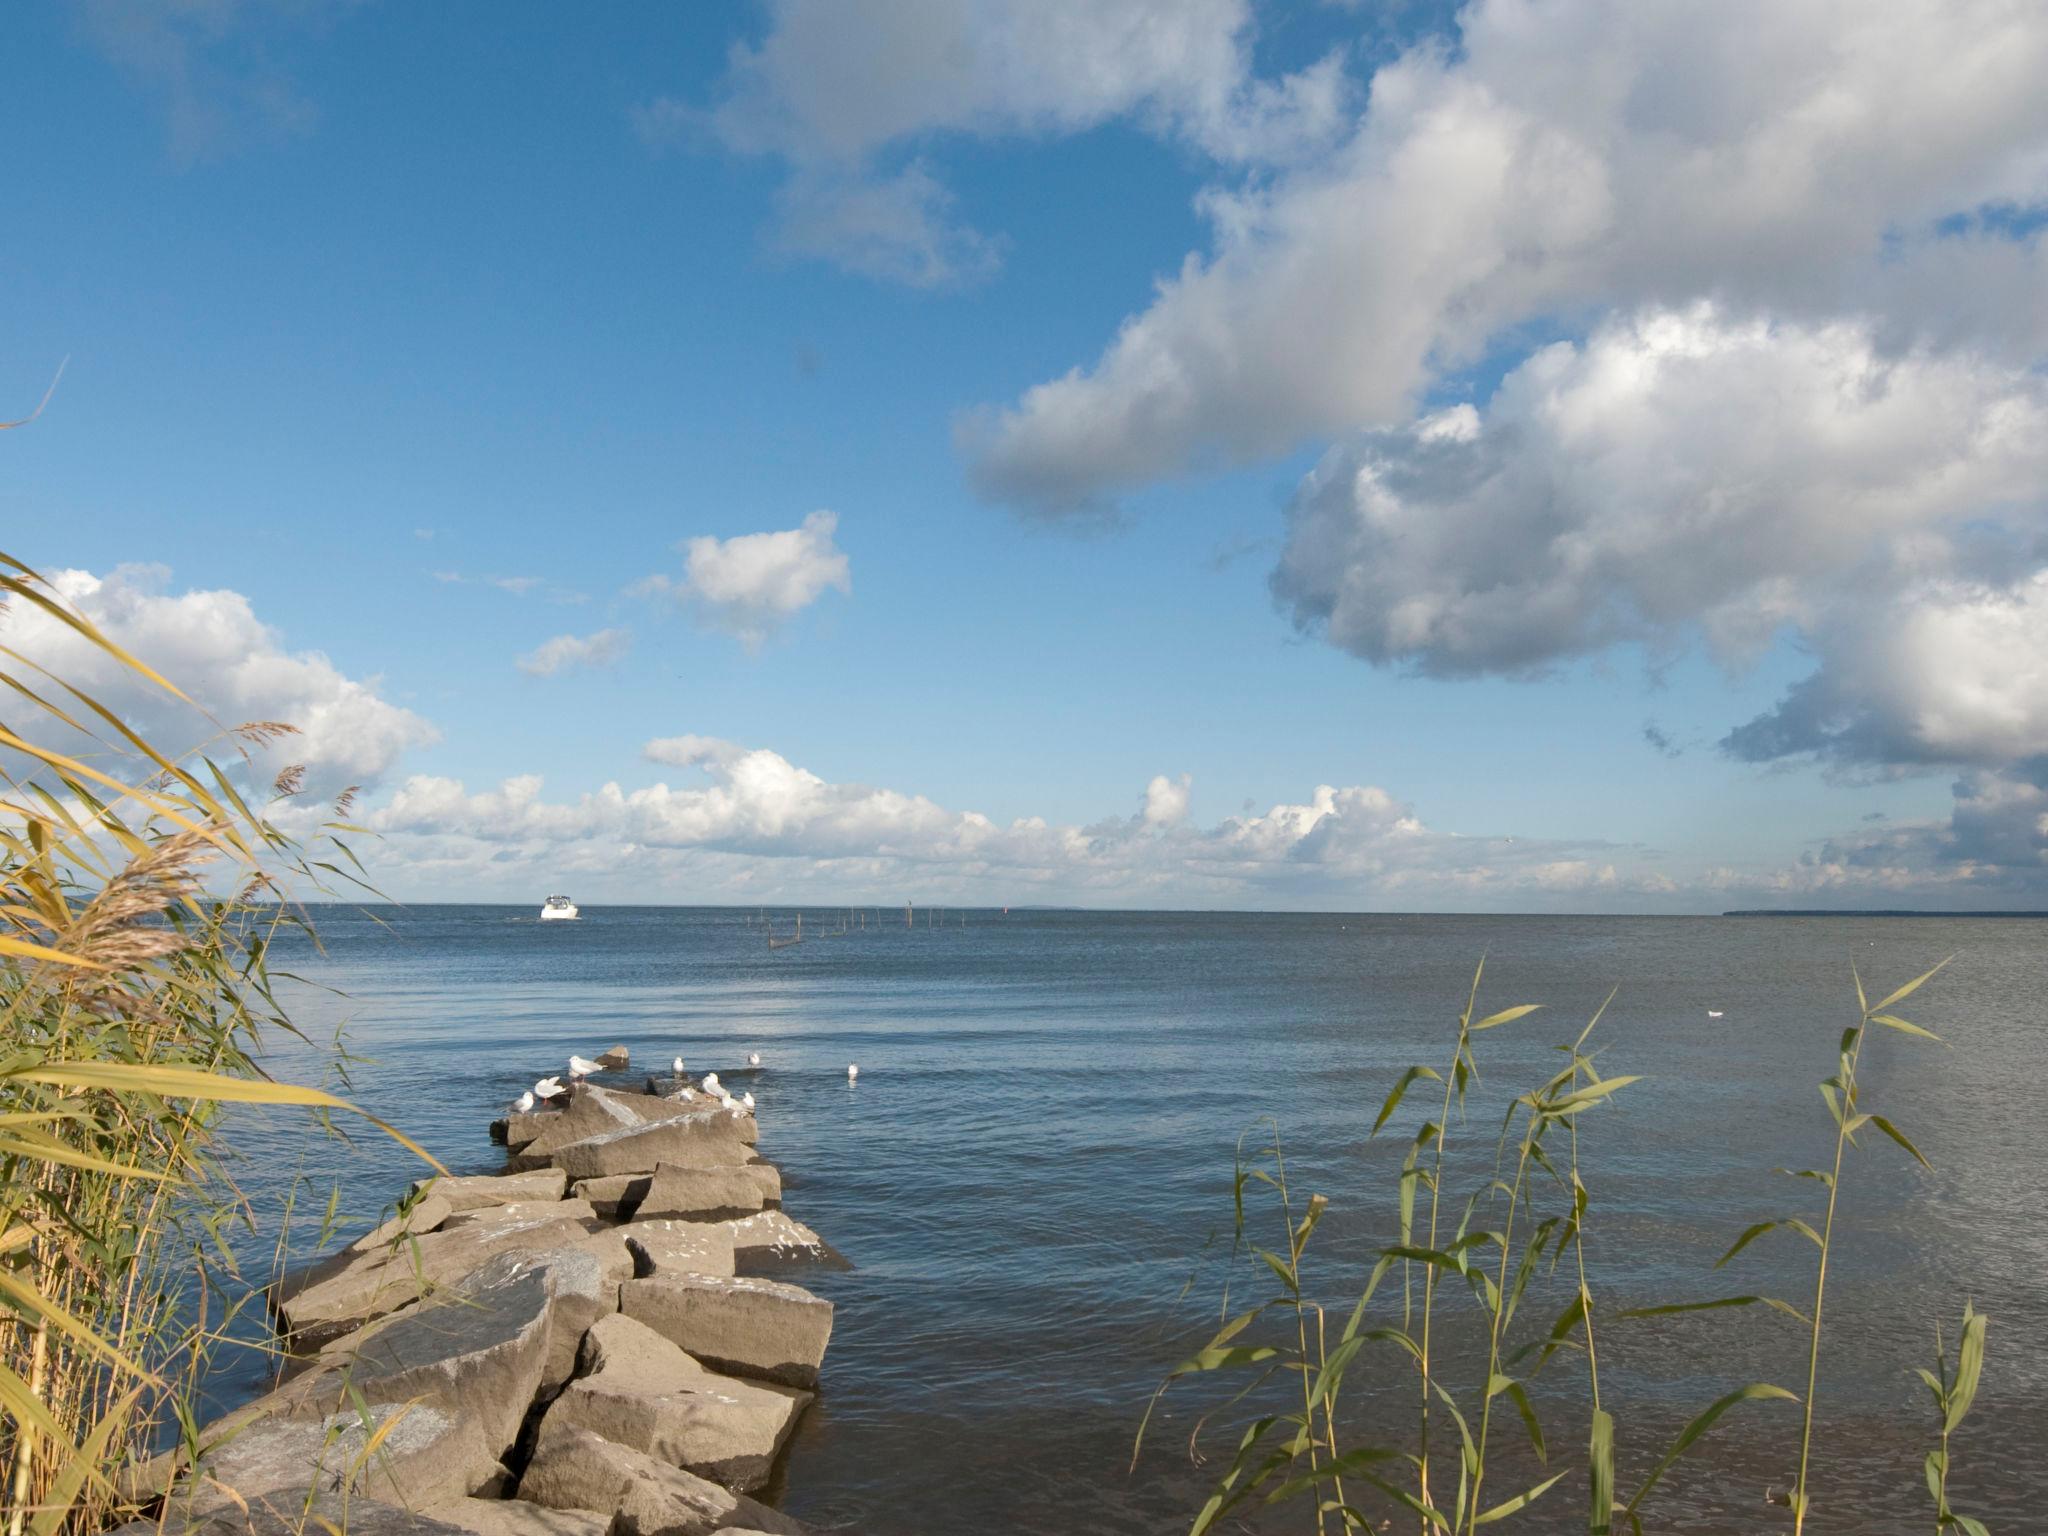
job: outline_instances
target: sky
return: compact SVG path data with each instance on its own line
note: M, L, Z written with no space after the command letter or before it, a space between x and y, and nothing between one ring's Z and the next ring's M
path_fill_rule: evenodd
M641 8L323 0L81 0L24 9L0 58L0 420L42 414L0 437L0 548L187 689L206 716L149 696L31 611L0 613L0 638L180 747L255 718L300 727L238 771L306 770L288 826L351 786L377 884L401 900L900 903L1400 910L1696 912L1742 907L2048 908L2048 10L2018 0L1260 3L1255 0L794 0Z

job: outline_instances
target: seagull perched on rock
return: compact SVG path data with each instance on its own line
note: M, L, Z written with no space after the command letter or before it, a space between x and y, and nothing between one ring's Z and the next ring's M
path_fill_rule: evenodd
M755 1107L755 1100L753 1094L749 1091L743 1095L740 1101L743 1107L750 1113L754 1111Z
M702 1080L701 1085L704 1092L713 1096L720 1096L722 1092L717 1074L715 1072L706 1074Z
M603 1070L597 1062L572 1054L568 1062L568 1070L572 1078L583 1078Z
M857 1079L859 1072L858 1065L850 1064L847 1069L847 1075L850 1080Z
M748 1061L748 1065L752 1067L759 1067L761 1063L761 1055L757 1052L749 1054Z
M530 1090L522 1093L521 1097L515 1102L513 1108L516 1113L524 1114L533 1110L536 1101L534 1093Z
M549 1076L537 1081L532 1092L540 1098L551 1098L560 1094L563 1090L560 1080L554 1076Z
M685 1074L685 1066L684 1059L679 1055L672 1060L672 1075L679 1078Z

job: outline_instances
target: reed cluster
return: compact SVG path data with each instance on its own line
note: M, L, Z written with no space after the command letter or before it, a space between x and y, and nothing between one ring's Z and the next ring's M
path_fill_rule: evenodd
M1829 1270L1848 1155L1878 1137L1925 1165L1919 1150L1893 1120L1866 1101L1859 1072L1874 1032L1935 1042L1934 1034L1893 1012L1948 961L1871 1002L1855 976L1856 1016L1838 1039L1834 1067L1818 1094L1833 1126L1831 1166L1781 1171L1815 1193L1812 1211L1775 1214L1742 1230L1715 1265L1716 1271L1768 1234L1789 1232L1814 1248L1811 1292L1794 1301L1751 1293L1608 1311L1596 1292L1588 1224L1593 1204L1581 1159L1581 1126L1640 1078L1604 1074L1589 1043L1614 994L1559 1052L1558 1069L1509 1101L1493 1141L1491 1170L1470 1189L1451 1189L1453 1142L1466 1137L1466 1100L1478 1083L1482 1036L1535 1014L1536 1004L1478 1014L1482 960L1442 1064L1413 1064L1399 1074L1370 1127L1373 1138L1400 1125L1412 1091L1429 1084L1429 1107L1407 1136L1392 1198L1394 1241L1378 1248L1349 1315L1330 1316L1305 1277L1304 1255L1329 1203L1320 1192L1303 1199L1290 1181L1277 1122L1267 1119L1250 1155L1240 1137L1233 1188L1233 1243L1217 1331L1161 1383L1137 1432L1139 1450L1163 1395L1178 1384L1225 1374L1229 1397L1197 1420L1194 1447L1217 1416L1246 1416L1191 1526L1191 1536L1256 1507L1299 1502L1314 1532L1389 1528L1388 1509L1404 1513L1423 1536L1464 1536L1525 1514L1572 1473L1552 1466L1532 1385L1560 1351L1577 1358L1584 1373L1583 1525L1594 1536L1625 1530L1641 1536L1650 1499L1673 1466L1731 1409L1770 1398L1798 1405L1795 1469L1788 1490L1770 1496L1796 1536L1813 1513L1822 1448L1815 1436ZM1757 1306L1792 1317L1804 1332L1803 1377L1790 1385L1753 1381L1704 1406L1654 1458L1631 1491L1617 1485L1619 1422L1599 1376L1609 1321ZM1950 1437L1974 1400L1985 1354L1985 1319L1967 1307L1952 1364L1937 1332L1937 1369L1918 1372L1934 1399L1940 1442L1924 1462L1936 1531L1988 1536L1982 1523L1950 1507ZM1502 1494L1493 1476L1510 1411L1546 1475ZM1370 1360L1410 1407L1392 1422L1347 1400ZM1477 1308L1477 1368L1445 1359L1441 1344L1450 1306ZM1562 1271L1570 1298L1556 1317L1530 1326L1520 1315L1536 1275ZM1234 1311L1231 1294L1240 1259L1250 1263L1259 1299ZM1280 1240L1264 1247L1253 1234L1269 1218ZM1266 1219L1246 1195L1267 1195L1277 1209Z
M258 1062L265 1033L291 1027L274 988L268 956L278 930L304 920L288 899L293 887L352 878L344 795L332 815L299 815L312 828L302 843L280 829L277 807L294 803L302 775L287 768L261 797L250 795L251 746L288 738L291 728L267 722L224 729L208 722L199 748L172 756L144 739L113 709L9 645L8 614L36 608L88 641L129 683L190 704L173 684L76 614L29 568L0 553L0 1531L8 1536L94 1530L121 1508L118 1469L141 1455L168 1421L190 1432L189 1391L226 1318L180 1302L187 1278L236 1267L228 1227L247 1213L220 1154L219 1105L231 1101L308 1106L317 1114L350 1107L328 1092L269 1081Z

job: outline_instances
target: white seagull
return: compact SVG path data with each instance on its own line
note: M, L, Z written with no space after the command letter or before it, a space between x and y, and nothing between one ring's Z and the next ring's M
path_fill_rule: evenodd
M583 1078L603 1070L597 1062L572 1054L568 1061L568 1070L572 1078Z
M542 1098L549 1098L559 1095L562 1091L562 1085L558 1077L548 1076L536 1082L533 1091L536 1095Z
M679 1078L683 1076L685 1071L684 1059L678 1055L672 1061L672 1074Z
M1711 1019L1718 1019L1723 1017L1723 1011L1719 1010L1707 1010L1706 1016Z
M755 1100L751 1091L744 1093L740 1101L744 1108L751 1113L755 1108Z
M761 1063L761 1057L759 1052L751 1053L748 1058L748 1065L752 1067L759 1067Z
M516 1113L524 1114L533 1110L536 1101L534 1093L530 1090L522 1093L521 1097L515 1102L513 1108Z
M847 1075L850 1081L858 1077L859 1069L857 1065L850 1064L847 1069Z
M719 1096L723 1093L717 1075L714 1071L705 1075L701 1082L701 1087L705 1093L715 1096Z

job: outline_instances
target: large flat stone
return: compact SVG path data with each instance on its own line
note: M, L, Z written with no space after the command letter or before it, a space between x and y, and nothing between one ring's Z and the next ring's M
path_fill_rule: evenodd
M571 1196L589 1201L601 1218L619 1220L631 1219L651 1184L651 1174L622 1174L578 1180L570 1188Z
M752 1118L735 1116L719 1111L697 1111L674 1118L619 1127L560 1147L549 1154L555 1165L576 1180L628 1173L651 1173L660 1164L699 1168L743 1165L751 1154L744 1132Z
M811 1229L779 1210L766 1210L756 1214L719 1223L732 1235L738 1274L774 1274L816 1266L834 1269L852 1268L846 1258Z
M308 1509L301 1500L271 1500L259 1496L244 1509L230 1502L203 1513L184 1506L165 1510L163 1520L141 1519L116 1527L104 1536L323 1536L330 1529L346 1536L463 1536L466 1526L362 1496L348 1497L329 1494L316 1498ZM585 1536L580 1530L562 1536Z
M290 1511L321 1495L362 1495L415 1508L464 1496L483 1483L498 1466L477 1416L462 1410L449 1411L426 1403L395 1403L307 1418L266 1415L235 1423L219 1437L203 1431L197 1472L183 1475L166 1500L167 1507L184 1519L242 1501ZM375 1451L366 1452L369 1441L389 1425Z
M284 1275L271 1290L280 1331L300 1350L316 1347L403 1307L440 1287L453 1284L500 1252L517 1247L545 1249L571 1245L589 1234L582 1222L550 1216L542 1220L432 1232L391 1249L362 1253L343 1253Z
M665 1162L657 1165L635 1214L644 1217L664 1217L710 1221L757 1212L780 1195L780 1177L772 1165L748 1163L721 1167L680 1167Z
M553 1123L526 1144L509 1161L510 1167L533 1168L544 1166L557 1150L578 1140L633 1124L646 1124L687 1115L704 1106L654 1096L603 1088L584 1082L576 1085L565 1108L552 1115Z
M326 1369L292 1384L304 1401L331 1412L357 1397L372 1404L417 1400L452 1410L464 1407L475 1415L496 1460L510 1452L528 1407L550 1377L555 1384L568 1378L584 1332L605 1308L600 1266L594 1256L572 1251L547 1253L520 1248L496 1255L474 1272L393 1319L325 1353ZM557 1322L558 1300L566 1300L568 1314Z
M833 1304L798 1287L764 1278L664 1275L627 1281L621 1288L621 1311L715 1369L801 1388L815 1387L832 1328Z
M599 1214L588 1201L549 1196L531 1200L520 1200L498 1205L478 1207L454 1213L443 1224L443 1230L453 1231L474 1228L500 1229L552 1218L596 1222Z
M660 1218L637 1221L622 1231L624 1241L634 1261L633 1278L682 1273L729 1277L735 1273L733 1236L730 1223L706 1223Z
M612 1524L611 1513L588 1510L556 1510L515 1498L466 1498L435 1506L426 1512L434 1519L478 1536L607 1536ZM319 1536L309 1530L304 1536Z
M532 1458L521 1480L520 1498L554 1508L612 1510L616 1536L705 1536L737 1526L760 1530L774 1536L808 1536L804 1525L747 1497L625 1446L618 1445L551 1415L543 1421Z
M643 1324L618 1314L601 1318L584 1337L579 1374L547 1411L549 1420L559 1419L739 1491L762 1487L811 1394L794 1388L743 1381L715 1373Z
M395 1245L408 1236L423 1235L439 1228L453 1212L450 1202L437 1195L429 1194L415 1202L409 1210L399 1213L356 1240L350 1245L351 1251L362 1252Z
M416 1181L415 1190L425 1185L431 1194L447 1201L452 1211L461 1212L518 1202L562 1199L566 1190L566 1177L551 1169L544 1168L516 1174L445 1177Z

